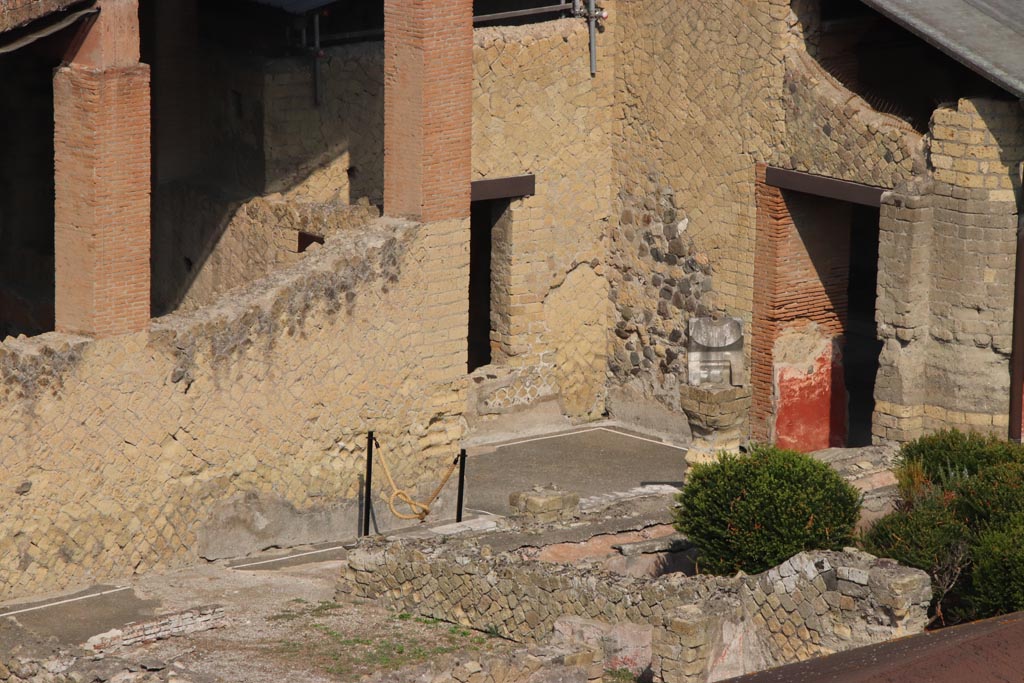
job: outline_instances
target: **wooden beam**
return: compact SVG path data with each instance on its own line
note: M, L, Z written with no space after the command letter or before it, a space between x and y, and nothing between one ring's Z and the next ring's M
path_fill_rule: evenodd
M534 174L490 179L479 180L471 182L471 201L483 201L488 200L517 198L534 195L536 182Z
M880 207L882 194L886 189L869 185L769 166L766 170L766 184L778 188L874 207Z

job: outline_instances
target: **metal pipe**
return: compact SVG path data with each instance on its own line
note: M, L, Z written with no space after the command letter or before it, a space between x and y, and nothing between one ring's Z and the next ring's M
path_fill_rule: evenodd
M597 17L596 0L587 0L587 10L590 45L590 71L592 77L596 76L597 70Z
M524 17L544 14L575 10L579 0L575 0L572 4L565 2L555 5L503 12L485 15L474 16L473 23L482 23L506 19Z
M365 478L364 497L363 523L362 536L368 536L370 528L371 503L372 467L373 453L373 449L375 441L374 432L370 430L367 434L367 452Z
M564 2L555 5L483 15L474 16L473 21L476 24L552 13L571 12L575 15L580 15L581 0L573 0L572 3ZM369 29L356 31L322 34L320 43L325 44L357 40L373 40L382 39L384 34L382 29Z
M460 453L458 457L459 461L459 474L457 500L456 522L462 522L463 518L464 500L466 461L467 456L466 449L461 449Z
M1022 441L1022 413L1024 413L1024 195L1018 201L1017 240L1016 252L1012 339L1010 365L1011 372L1009 406L1009 439L1018 442ZM1024 163L1018 169L1018 173L1024 173Z

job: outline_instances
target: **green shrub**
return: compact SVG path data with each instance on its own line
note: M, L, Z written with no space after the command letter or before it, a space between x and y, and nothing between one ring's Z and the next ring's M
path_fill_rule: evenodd
M955 497L955 504L958 516L972 529L980 532L987 529L1004 525L1017 515L1024 512L1024 463L1004 463L983 469L977 475L960 480L953 490Z
M1020 445L991 436L974 433L964 433L957 430L945 430L916 439L904 445L899 454L897 476L903 483L907 478L908 468L920 467L929 483L940 488L948 488L955 485L959 480L976 474L984 468L994 465L1012 462L1024 462L1024 448ZM901 493L907 496L907 492L901 485Z
M803 454L767 446L757 446L747 455L722 454L719 462L692 467L687 484L678 498L679 506L676 513L676 528L690 538L700 550L699 561L702 570L719 574L730 574L740 570L750 573L758 573L774 566L803 550L840 548L851 544L862 495L827 465Z
M969 529L957 515L953 497L941 492L919 499L914 506L888 515L878 520L864 536L863 547L873 555L895 559L900 563L927 571L932 579L934 602L940 613L961 602L958 587L962 585L965 571L970 564Z
M971 600L978 618L1024 610L1024 537L1024 516L1018 515L1000 527L989 530L981 534L973 550L972 592Z
M948 430L907 443L901 450L896 474L901 496L896 512L879 520L863 537L864 548L875 555L891 557L902 563L925 570L931 575L935 594L935 614L945 622L995 615L1009 609L1024 608L1024 553L1013 548L1013 537L1020 541L1024 525L1024 450L1020 445L994 437Z

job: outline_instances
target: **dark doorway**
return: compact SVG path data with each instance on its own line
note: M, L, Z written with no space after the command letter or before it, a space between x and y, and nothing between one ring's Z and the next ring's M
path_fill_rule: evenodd
M882 343L877 337L875 314L878 258L879 254L879 229L880 213L878 208L854 204L851 219L849 280L848 289L848 313L844 349L845 380L848 397L848 447L871 446L872 418L874 406L874 387L879 365Z
M492 362L491 342L492 320L492 250L494 229L505 213L509 205L509 199L496 199L471 202L471 213L468 352L467 368L469 372Z
M0 148L3 152L0 168L0 338L20 334L33 335L54 330L55 274L54 249L54 127L52 75L60 60L45 50L51 40L38 42L20 50L0 56L0 119L4 124L0 129Z

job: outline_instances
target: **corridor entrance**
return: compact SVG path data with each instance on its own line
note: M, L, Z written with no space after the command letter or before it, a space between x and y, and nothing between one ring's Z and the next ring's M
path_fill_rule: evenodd
M755 280L761 284L755 294L752 359L753 404L751 414L753 438L806 452L831 447L870 445L875 382L881 345L876 335L875 314L881 189L799 173L769 169L759 182Z

